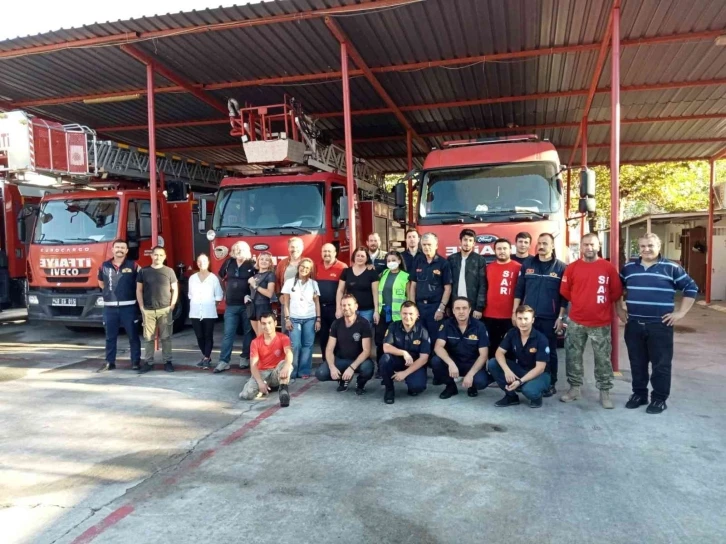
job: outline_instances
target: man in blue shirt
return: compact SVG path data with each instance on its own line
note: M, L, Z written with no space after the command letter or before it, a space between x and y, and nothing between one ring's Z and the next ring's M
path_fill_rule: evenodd
M549 342L545 335L533 328L535 313L532 307L524 305L515 310L516 328L509 330L503 339L493 359L489 360L487 367L494 379L505 392L505 396L495 403L495 407L506 407L520 404L517 391L521 391L530 401L530 408L540 408L543 402L542 398L550 385L550 374L546 372L547 362L550 356Z
M444 312L451 296L452 280L450 265L446 259L437 254L438 244L438 237L432 233L426 233L421 238L422 253L414 259L413 269L409 270L411 290L410 299L415 301L420 313L420 318L427 330L431 339L438 337L439 323L444 317Z
M413 263L416 257L421 253L420 248L420 238L418 232L414 229L408 229L406 232L406 247L402 254L405 265L405 271L410 274L413 269Z
M456 297L453 303L452 309L454 316L444 321L440 326L431 363L435 379L440 383L447 384L444 390L440 395L440 399L447 399L459 393L455 381L460 375L464 377L462 385L467 389L468 396L476 397L479 390L486 388L492 381L485 369L488 353L489 340L486 328L482 321L471 318L471 304L466 297Z
M622 268L620 276L626 293L624 297L625 307L621 303L616 306L620 319L626 323L625 335L632 375L632 395L626 404L626 408L635 409L648 403L648 381L652 386L651 400L646 411L650 414L660 414L667 408L666 401L670 393L674 324L685 316L694 303L699 288L682 267L660 256L661 242L656 234L648 233L639 239L639 258L628 263ZM683 298L677 311L673 299L677 290L683 291ZM652 363L652 373L649 377L648 364Z
M512 323L516 327L516 310L521 305L527 305L533 308L536 316L534 328L546 336L549 342L550 354L547 370L550 375L551 383L544 396L549 397L556 393L556 385L558 373L557 334L563 331L563 320L567 306L567 301L560 293L560 287L566 267L565 263L556 258L554 250L554 237L548 233L541 233L537 241L537 255L528 258L523 261L515 290L515 297L512 310Z

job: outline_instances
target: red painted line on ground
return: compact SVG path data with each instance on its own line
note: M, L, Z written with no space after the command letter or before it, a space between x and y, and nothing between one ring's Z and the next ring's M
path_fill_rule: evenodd
M178 467L176 473L163 481L163 485L168 486L176 484L180 478L198 467L216 454L219 449L227 446L237 441L250 431L282 408L277 404L268 408L256 417L228 436L221 442L219 447L201 452L197 458L185 465ZM74 540L71 544L87 544L91 542L98 536L127 516L135 510L132 502L118 508L97 524L91 527ZM290 397L297 398L319 381L313 378L305 385L293 393Z
M130 514L135 510L134 506L130 504L127 504L114 511L105 518L102 521L88 529L73 541L72 544L85 544L89 543L106 530L117 523Z

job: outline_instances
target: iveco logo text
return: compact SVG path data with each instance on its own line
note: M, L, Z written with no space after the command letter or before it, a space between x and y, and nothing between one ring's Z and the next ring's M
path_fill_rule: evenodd
M85 252L89 252L91 248L87 247L52 247L48 248L41 248L41 252L58 253Z

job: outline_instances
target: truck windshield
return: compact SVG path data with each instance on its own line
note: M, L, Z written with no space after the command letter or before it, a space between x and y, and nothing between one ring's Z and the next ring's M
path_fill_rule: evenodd
M510 221L517 216L528 216L532 220L545 219L546 215L560 210L560 197L556 182L557 168L555 164L541 162L471 167L431 171L426 173L423 180L419 212L422 224L438 224L444 222L485 222Z
M118 199L91 199L50 200L42 204L36 224L33 239L33 243L47 243L51 244L88 242L88 243L112 241L117 238L119 219L118 215L119 203Z
M261 230L287 227L303 229L321 229L323 222L323 185L318 183L297 184L288 183L284 184L269 184L245 187L225 188L219 192L214 214L213 229L221 234L242 229L255 233Z

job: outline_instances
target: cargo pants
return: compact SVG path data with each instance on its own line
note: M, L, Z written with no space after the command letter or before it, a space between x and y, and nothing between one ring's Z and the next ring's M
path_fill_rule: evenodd
M588 338L590 339L594 355L594 370L597 389L603 391L609 391L613 386L613 372L611 362L611 353L612 349L610 325L599 327L588 327L579 324L570 319L567 330L567 335L565 341L566 365L566 374L568 383L574 387L582 387L584 378L583 355Z

